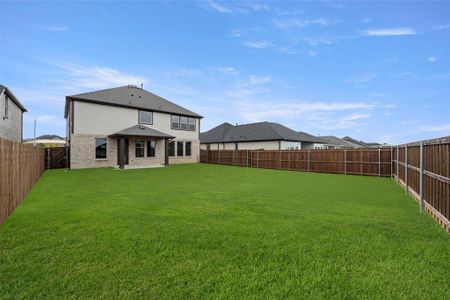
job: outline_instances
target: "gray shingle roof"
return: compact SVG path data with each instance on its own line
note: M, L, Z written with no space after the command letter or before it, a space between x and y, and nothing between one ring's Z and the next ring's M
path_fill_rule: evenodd
M233 142L246 141L259 141L280 140L293 141L316 142L321 142L320 140L309 134L301 132L297 132L280 124L269 122L261 122L255 123L234 126L228 123L224 123L208 131L201 133L200 138L201 143Z
M120 87L73 95L66 97L65 117L67 117L68 105L69 100L74 100L97 103L100 104L110 105L157 111L182 115L187 116L202 118L202 116L180 106L152 93L134 86L124 86Z
M0 94L3 94L1 93L6 92L11 100L24 112L27 112L27 110L20 102L16 97L11 91L10 89L5 86L1 84L0 85Z
M339 138L335 136L321 136L320 138L325 144L337 146L341 147L352 148L357 148L361 147L360 145L352 143L343 139Z
M368 145L362 141L359 141L348 136L344 137L342 139L347 141L348 142L359 145L361 147L366 147L364 148L368 147Z
M174 138L174 137L159 131L150 128L142 125L136 125L131 127L130 127L115 133L111 135L114 136L135 136L150 137L169 138Z

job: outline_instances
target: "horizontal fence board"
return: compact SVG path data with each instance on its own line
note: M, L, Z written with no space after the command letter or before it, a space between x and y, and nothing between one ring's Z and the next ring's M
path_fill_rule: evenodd
M44 171L45 167L44 162L44 149L35 147L28 144L22 144L6 140L0 138L0 224L4 222L30 190L40 177Z

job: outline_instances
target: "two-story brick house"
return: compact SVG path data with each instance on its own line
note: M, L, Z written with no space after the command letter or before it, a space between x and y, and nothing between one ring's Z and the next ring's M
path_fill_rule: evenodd
M25 108L11 91L10 89L5 86L0 84L0 138L2 138L21 143L23 139L23 113L28 111Z
M169 101L138 87L129 85L121 87L74 95L66 97L65 112L68 142L70 149L70 168L81 168L117 166L122 167L130 166L165 165L172 163L190 163L199 162L199 154L200 144L199 137L201 116Z

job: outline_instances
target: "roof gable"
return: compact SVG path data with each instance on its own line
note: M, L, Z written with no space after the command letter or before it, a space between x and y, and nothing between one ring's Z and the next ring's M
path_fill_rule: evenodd
M12 102L16 104L16 106L20 108L22 111L23 112L27 112L27 110L20 102L16 97L11 91L9 88L1 84L0 85L0 95L4 93L7 93L8 97L12 100Z
M120 87L78 94L66 97L66 102L65 117L67 117L68 103L71 100L90 102L100 104L117 106L156 111L193 117L201 118L203 117L191 111L165 99L143 89L129 85Z

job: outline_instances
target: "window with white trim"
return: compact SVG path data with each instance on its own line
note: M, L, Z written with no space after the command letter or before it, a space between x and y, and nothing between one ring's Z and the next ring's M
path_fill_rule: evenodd
M180 141L178 141L177 144L177 156L183 156L184 152L184 143Z
M179 129L180 117L176 115L172 115L171 118L171 129Z
M195 131L196 129L196 118L189 117L177 115L171 115L171 129L180 130L191 131Z
M148 124L152 125L153 123L153 116L152 112L146 111L139 111L139 123L142 124Z
M136 140L135 145L135 157L139 158L140 157L144 157L144 149L145 145L143 140Z

